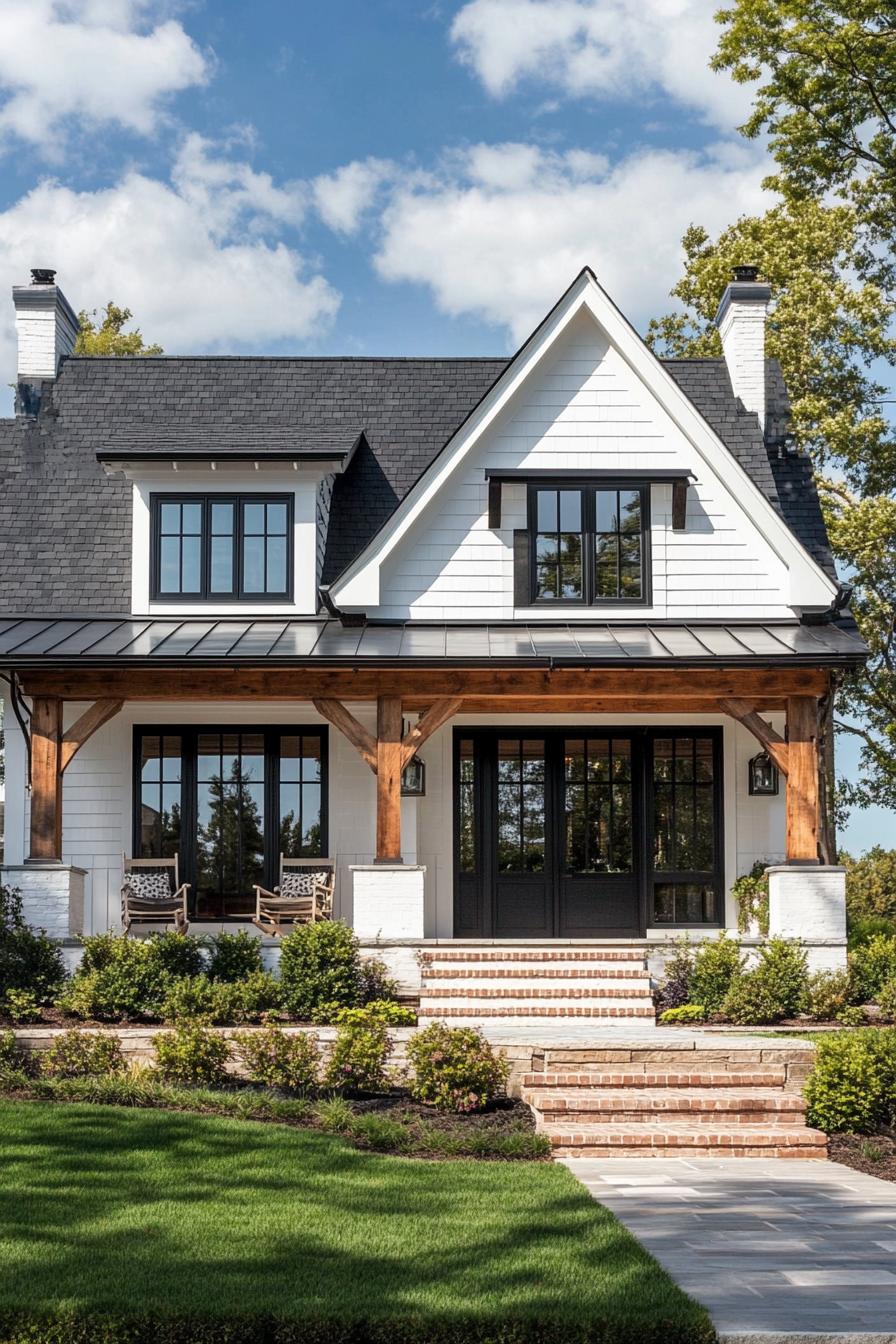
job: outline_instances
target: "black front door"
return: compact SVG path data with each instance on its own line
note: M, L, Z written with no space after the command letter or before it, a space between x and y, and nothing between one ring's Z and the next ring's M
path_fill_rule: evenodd
M456 739L456 877L455 936L524 938L636 936L642 929L642 849L643 743L637 735L592 731L509 733L459 730Z

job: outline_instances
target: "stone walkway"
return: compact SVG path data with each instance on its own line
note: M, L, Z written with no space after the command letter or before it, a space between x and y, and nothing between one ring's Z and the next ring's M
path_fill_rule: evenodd
M688 1293L709 1308L721 1339L756 1344L764 1337L778 1341L827 1340L896 1344L896 1185L831 1162L748 1159L564 1159L589 1192L617 1216Z

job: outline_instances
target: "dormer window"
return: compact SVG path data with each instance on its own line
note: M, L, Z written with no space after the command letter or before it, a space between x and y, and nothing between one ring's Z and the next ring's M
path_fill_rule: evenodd
M249 603L292 601L292 574L293 496L282 494L165 494L151 495L151 593L154 601L241 601Z
M594 487L560 483L529 486L529 516L531 584L531 602L536 605L573 603L587 605L618 604L645 604L649 599L649 566L647 556L648 487L619 481Z

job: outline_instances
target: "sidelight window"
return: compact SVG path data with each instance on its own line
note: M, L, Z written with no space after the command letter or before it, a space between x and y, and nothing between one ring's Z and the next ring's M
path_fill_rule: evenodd
M721 860L717 819L718 753L716 738L657 734L653 741L653 916L656 923L694 924L718 922L719 912L717 905L718 871Z

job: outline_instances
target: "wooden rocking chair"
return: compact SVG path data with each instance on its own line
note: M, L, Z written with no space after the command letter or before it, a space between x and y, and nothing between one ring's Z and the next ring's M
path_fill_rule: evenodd
M126 936L132 923L173 922L177 933L186 934L189 928L187 904L188 884L179 882L177 855L171 858L132 859L123 856L124 876L121 889L122 925Z
M283 925L309 923L331 919L335 884L336 866L335 860L327 858L288 858L281 854L279 883L272 892L258 885L254 887L257 900L256 914L252 921L263 933L276 937L284 932Z

